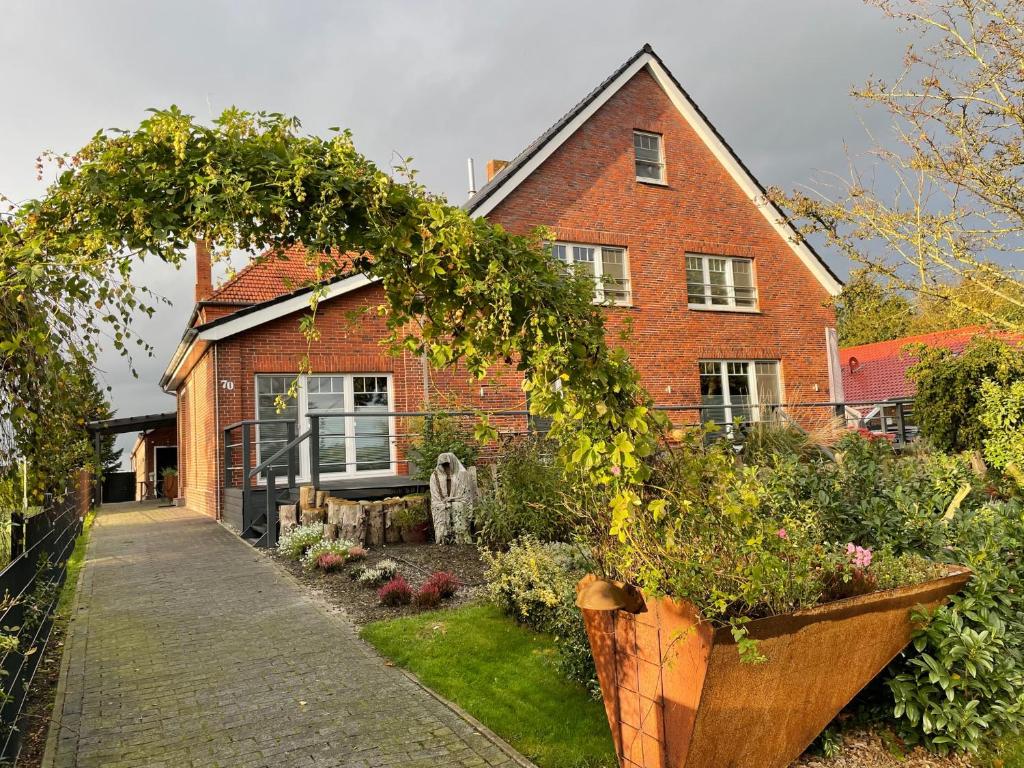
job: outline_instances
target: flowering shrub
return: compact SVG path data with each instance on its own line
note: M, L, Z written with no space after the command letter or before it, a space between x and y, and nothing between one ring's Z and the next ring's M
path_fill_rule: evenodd
M326 572L335 572L341 570L345 565L347 561L346 557L335 553L327 552L319 555L316 559L315 567L319 570Z
M349 559L349 552L354 546L353 542L341 539L332 540L320 539L311 545L306 551L302 558L303 565L307 570L311 570L317 567L318 560L322 555L329 554L335 555L345 560Z
M540 631L554 635L558 651L557 667L569 678L585 685L595 694L599 692L594 665L581 614L575 604L577 582L588 572L594 570L594 564L577 545L553 543L542 543L530 537L514 542L505 552L483 553L488 565L488 593L492 601L511 617Z
M277 550L279 555L291 560L300 560L311 546L322 540L323 536L323 525L319 523L310 524L297 526L280 538Z
M378 591L380 602L384 605L392 607L409 604L413 596L412 590L404 578L400 575L393 578Z
M440 604L443 598L438 586L427 581L415 595L414 601L417 606L423 608L435 608Z
M830 588L833 598L915 583L934 576L938 563L961 563L973 569L974 578L961 593L929 617L919 616L922 626L911 647L881 676L886 686L870 688L860 705L893 717L901 738L939 751L979 749L987 735L998 737L1024 727L1024 570L1019 557L1024 548L1024 512L1019 501L989 499L1000 491L973 475L965 458L920 449L898 456L886 442L852 436L839 443L838 462L782 462L759 471L770 492L770 504L781 514L801 507L815 512L827 538L848 542Z
M399 567L398 563L391 559L384 559L371 568L366 568L359 572L357 579L359 583L365 586L376 586L392 578L397 575Z
M439 572L432 574L424 585L424 587L430 586L437 591L441 599L447 599L453 597L461 586L461 582L450 572Z
M351 561L361 560L365 559L368 553L367 549L361 546L351 546L348 551L348 559Z

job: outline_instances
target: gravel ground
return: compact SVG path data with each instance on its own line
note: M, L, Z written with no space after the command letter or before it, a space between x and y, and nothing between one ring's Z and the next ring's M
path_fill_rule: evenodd
M955 756L943 757L932 754L922 749L915 749L906 753L895 746L891 749L886 744L879 733L870 730L854 729L843 734L843 747L839 755L830 759L819 756L806 755L792 764L790 768L974 768L975 764L965 756Z
M376 589L361 585L352 579L352 571L361 566L369 567L386 558L394 559L400 564L399 572L415 590L436 571L450 571L464 584L456 596L445 602L446 606L460 605L479 597L483 591L485 566L476 547L471 545L395 544L371 548L366 560L350 565L338 573L326 574L317 570L307 571L297 562L271 555L322 598L343 609L357 625L416 613L422 610L412 606L391 607L380 605Z

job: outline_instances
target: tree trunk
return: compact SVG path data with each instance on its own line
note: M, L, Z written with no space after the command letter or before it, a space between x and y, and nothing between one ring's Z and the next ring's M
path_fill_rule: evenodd
M299 488L299 506L301 510L305 510L315 506L315 488L311 485L306 485Z
M334 541L338 539L339 535L339 526L329 522L324 524L324 539L328 541Z

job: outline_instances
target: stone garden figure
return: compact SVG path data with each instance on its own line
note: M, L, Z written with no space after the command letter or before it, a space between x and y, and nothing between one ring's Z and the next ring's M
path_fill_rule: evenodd
M473 503L475 498L475 473L464 466L455 454L449 452L438 455L436 467L430 478L431 508L435 539L438 544L453 543L472 543L471 528Z

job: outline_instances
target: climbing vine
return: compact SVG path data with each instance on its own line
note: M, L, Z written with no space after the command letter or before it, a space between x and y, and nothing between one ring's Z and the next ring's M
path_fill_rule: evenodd
M563 464L582 468L590 482L608 490L611 533L618 534L641 505L638 487L649 475L644 458L653 453L660 421L626 356L606 343L601 309L592 303L592 285L583 277L567 279L545 251L542 231L523 237L469 214L424 190L406 164L389 174L358 153L348 132L335 130L326 138L301 134L298 120L281 115L227 110L209 126L174 108L154 111L132 131L100 131L77 154L49 157L59 173L45 195L16 209L0 231L0 286L24 305L55 307L55 312L30 312L3 326L2 365L14 365L36 335L66 332L86 354L95 354L101 333L108 332L122 354L143 343L131 334L132 314L153 311L144 288L132 279L144 258L158 258L179 266L190 243L204 238L221 254L237 249L274 256L297 244L304 245L315 276L310 309L314 316L324 281L339 274L360 273L378 279L387 300L380 310L388 322L390 347L426 354L434 367L463 366L481 378L496 361L520 368L534 413L551 418ZM18 426L26 405L5 392L3 417ZM304 332L315 336L315 322L306 320ZM492 430L485 421L478 429L482 437Z

